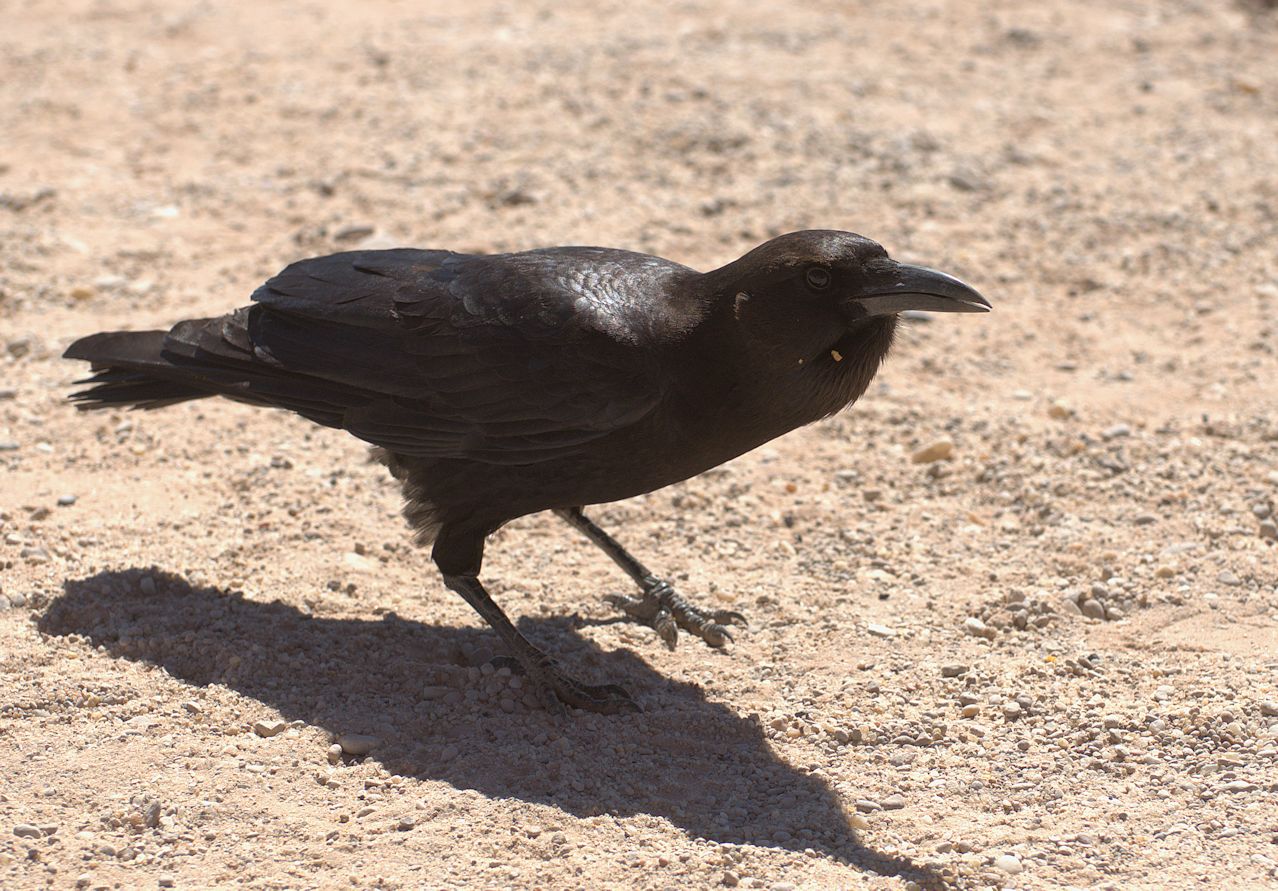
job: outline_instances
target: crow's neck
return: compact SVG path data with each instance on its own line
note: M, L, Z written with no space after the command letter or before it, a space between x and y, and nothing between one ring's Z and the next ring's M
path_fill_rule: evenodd
M866 390L891 347L896 326L896 316L869 319L844 332L833 332L829 344L798 363L770 361L753 354L740 343L711 342L698 344L700 357L714 357L714 364L699 363L698 386L690 389L682 403L690 425L703 431L718 430L726 443L735 443L737 455L797 428L838 412L858 399Z
M850 405L863 395L892 346L897 322L896 315L864 320L831 340L830 344L795 368L787 370L777 369L762 383L770 392L771 399L781 400L788 397L789 401L777 414L795 427L826 417Z

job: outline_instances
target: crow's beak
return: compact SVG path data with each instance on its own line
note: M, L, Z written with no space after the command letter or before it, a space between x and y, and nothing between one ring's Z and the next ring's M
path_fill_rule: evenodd
M945 273L925 267L884 260L866 270L856 291L844 300L845 309L853 319L890 315L909 310L933 312L988 312L991 304L975 290L958 279Z

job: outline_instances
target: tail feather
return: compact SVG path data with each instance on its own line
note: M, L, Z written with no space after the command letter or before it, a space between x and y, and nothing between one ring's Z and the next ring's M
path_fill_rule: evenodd
M201 389L182 379L179 371L162 356L167 331L145 331L140 332L104 332L76 340L64 353L64 358L88 361L95 374L76 383L92 385L70 396L80 409L89 410L130 406L147 409L155 409L180 402L215 395L212 391Z
M83 410L126 407L155 409L190 400L218 396L252 404L290 409L324 426L342 427L344 413L350 406L366 401L368 395L349 387L296 375L258 360L242 328L246 318L239 312L222 318L189 320L178 324L171 331L105 332L78 339L66 351L63 357L91 362L92 376L77 383L90 385L69 397Z

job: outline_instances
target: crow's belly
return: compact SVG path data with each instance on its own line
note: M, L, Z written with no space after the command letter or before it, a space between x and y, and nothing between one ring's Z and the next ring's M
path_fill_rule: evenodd
M493 526L526 514L550 509L612 502L641 495L690 478L738 456L787 431L757 430L746 436L738 429L731 438L706 437L692 443L663 441L658 446L639 437L597 442L577 454L531 464L509 465L457 459L399 459L442 523L482 522Z

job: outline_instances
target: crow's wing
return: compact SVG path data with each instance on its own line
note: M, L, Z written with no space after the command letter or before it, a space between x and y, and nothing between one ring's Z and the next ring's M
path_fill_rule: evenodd
M599 249L560 249L506 255L472 256L440 251L402 249L337 254L293 263L252 295L256 304L220 319L183 323L171 331L164 348L177 364L204 368L207 380L229 396L285 407L403 455L462 458L499 464L527 464L570 455L590 442L641 419L657 406L664 387L651 349L653 305L645 306L648 294L691 271L645 255Z

